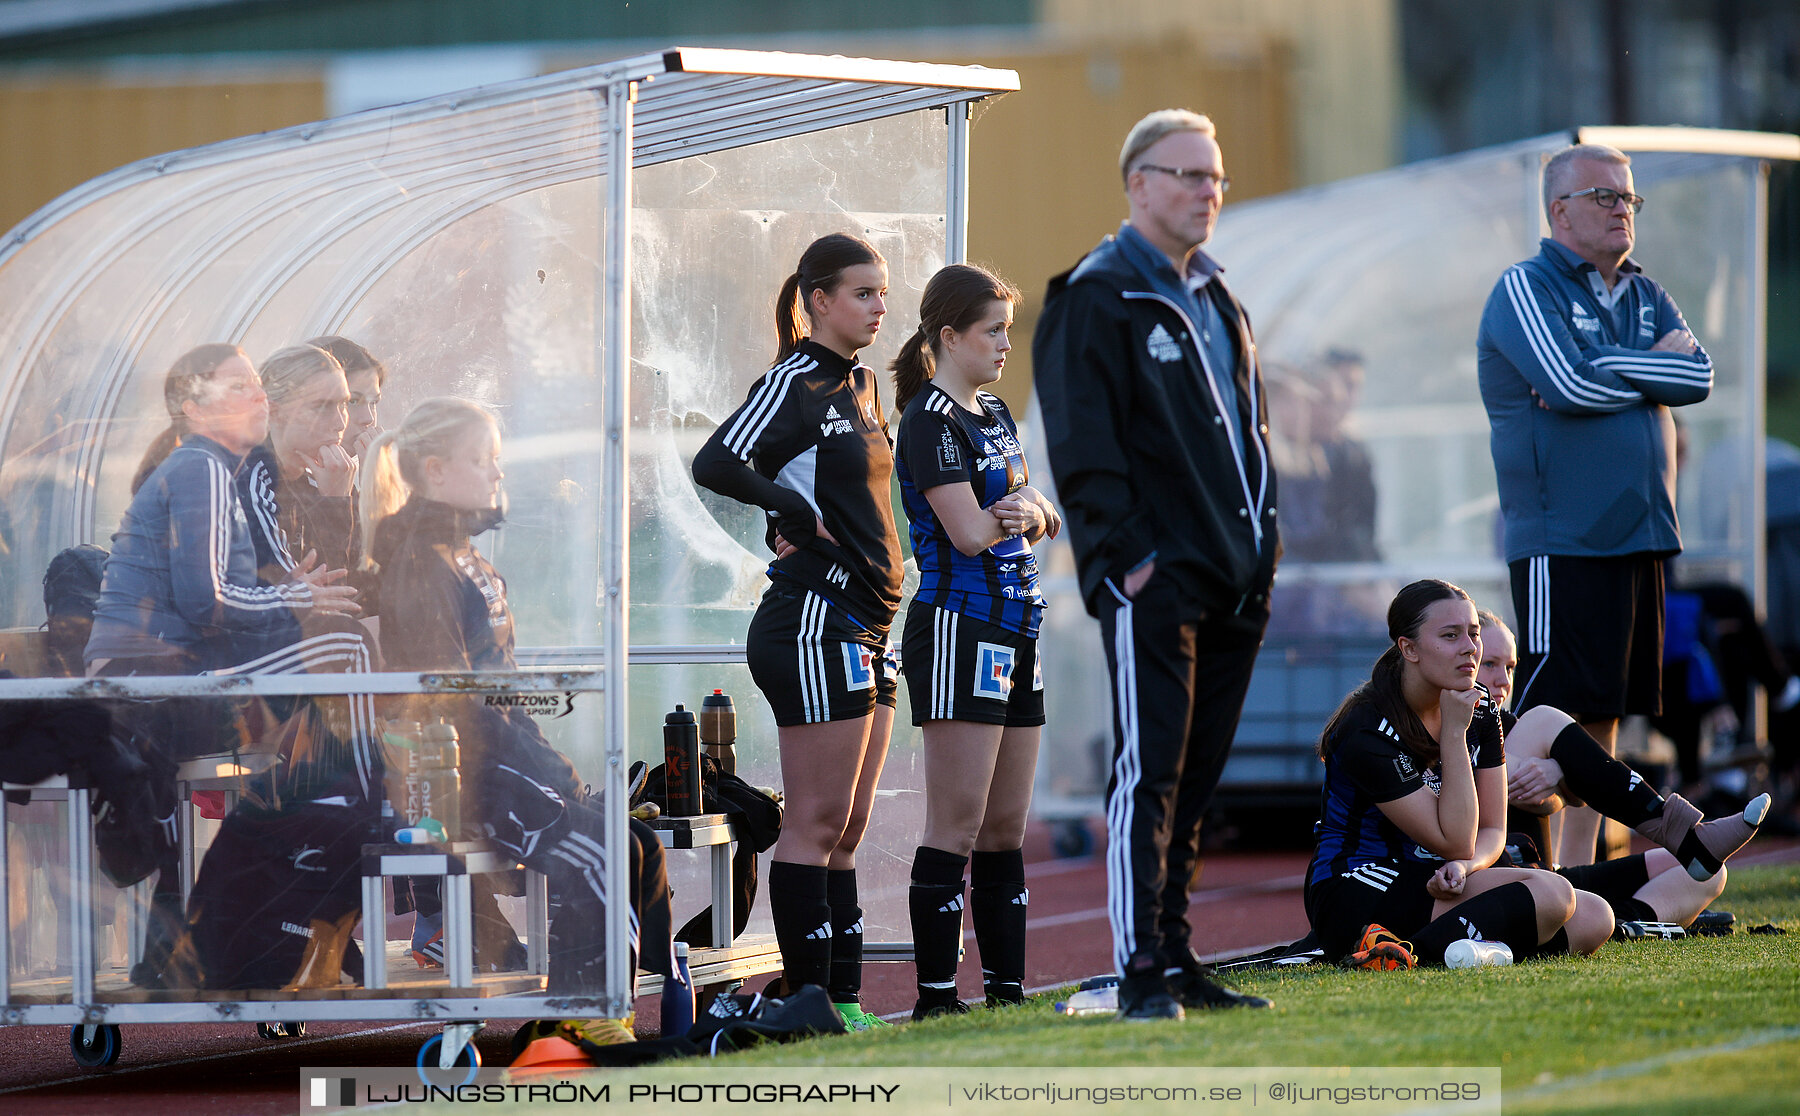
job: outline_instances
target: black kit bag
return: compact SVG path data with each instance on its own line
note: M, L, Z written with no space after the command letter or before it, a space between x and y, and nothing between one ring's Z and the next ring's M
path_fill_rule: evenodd
M188 907L189 940L202 987L210 989L333 987L340 983L340 973L348 964L353 973L361 964L349 938L361 908L361 845L375 838L375 818L369 806L349 794L296 803L276 811L243 803L228 815L203 862Z
M726 814L738 839L732 860L733 906L733 937L743 934L758 890L757 854L773 846L781 833L782 804L733 773L726 772L712 756L701 756L702 805L705 812ZM696 948L730 944L712 942L712 917L710 905L677 930L674 938ZM660 804L666 800L665 766L651 769L641 788L632 797L632 806L646 800Z
M811 1036L846 1033L846 1026L841 1015L822 986L807 984L783 999L763 994L727 994L716 997L686 1034L687 1039L705 1053L715 1055L768 1042L786 1042Z

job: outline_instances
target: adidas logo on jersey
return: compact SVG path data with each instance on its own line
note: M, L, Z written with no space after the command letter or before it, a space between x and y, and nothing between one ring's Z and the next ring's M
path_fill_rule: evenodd
M1179 361L1182 357L1180 346L1162 324L1158 323L1148 337L1146 343L1147 350L1150 357L1160 362L1167 363Z
M828 420L835 420L842 417L834 405L828 405L827 411L825 417Z

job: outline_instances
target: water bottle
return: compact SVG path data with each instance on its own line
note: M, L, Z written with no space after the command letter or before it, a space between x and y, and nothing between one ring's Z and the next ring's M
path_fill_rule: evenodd
M674 973L663 981L661 997L661 1034L665 1038L683 1035L694 1025L695 1001L689 966L689 945L678 940L674 945Z
M386 769L386 794L397 816L395 821L409 825L416 824L423 814L419 767L422 727L418 721L384 721L382 736Z
M1055 1009L1058 1013L1071 1016L1102 1015L1116 1014L1118 1007L1118 985L1076 991L1067 1001L1056 1002Z
M712 757L724 773L735 773L735 745L737 729L735 711L731 697L718 688L703 699L699 720L699 734L705 755Z
M441 719L424 727L422 743L419 752L421 796L423 809L420 822L427 818L434 820L441 826L447 840L456 840L460 834L460 759L459 738L454 725Z
M665 812L670 816L691 816L702 813L699 742L695 716L679 704L666 716L664 730L665 757Z

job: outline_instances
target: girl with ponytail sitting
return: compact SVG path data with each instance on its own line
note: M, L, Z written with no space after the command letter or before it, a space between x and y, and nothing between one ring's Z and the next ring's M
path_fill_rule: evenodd
M1614 924L1606 903L1551 872L1495 866L1505 844L1506 769L1499 708L1476 681L1482 644L1475 606L1462 589L1442 581L1425 579L1403 587L1387 610L1391 645L1376 662L1370 681L1348 696L1324 728L1319 747L1326 766L1318 845L1306 875L1305 910L1327 958L1364 969L1410 968L1417 962L1463 967L1566 952L1589 955L1609 938Z

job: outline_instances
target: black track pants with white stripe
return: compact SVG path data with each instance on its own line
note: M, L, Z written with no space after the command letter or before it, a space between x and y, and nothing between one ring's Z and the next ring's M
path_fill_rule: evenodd
M1175 599L1166 580L1154 576L1131 601L1109 583L1102 591L1101 623L1113 685L1115 742L1107 795L1107 857L1108 903L1116 967L1123 973L1133 955L1148 955L1170 965L1189 947L1188 890L1197 859L1199 830L1234 737L1267 617L1196 618L1194 609Z

